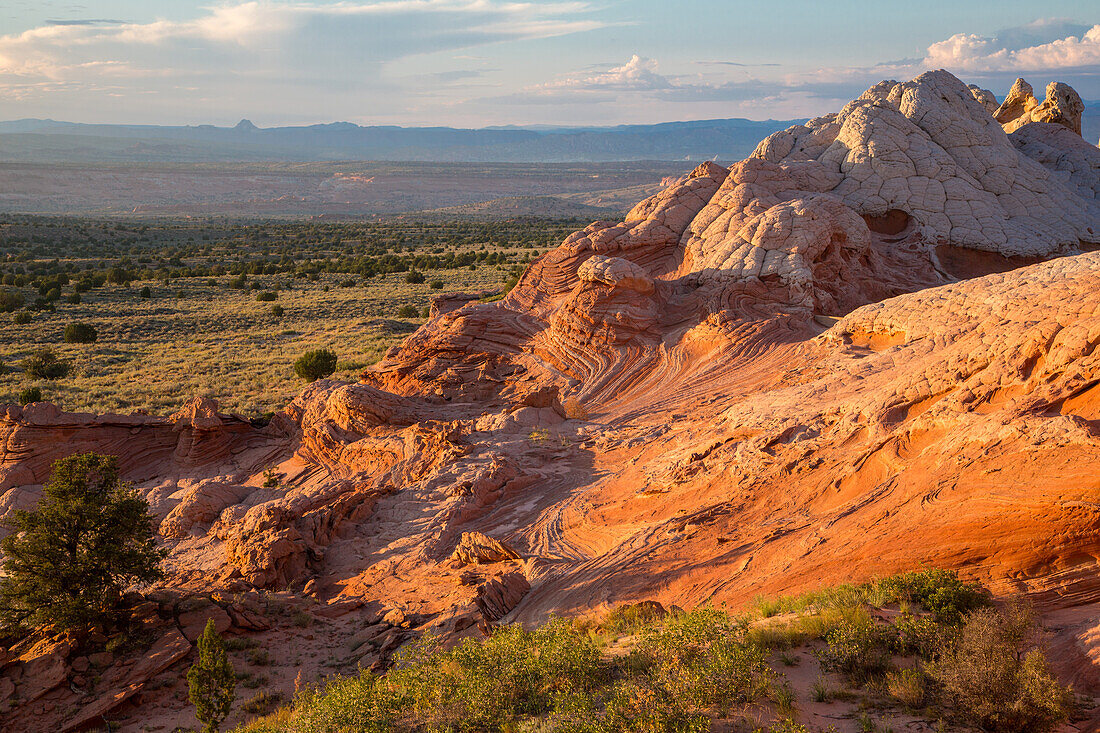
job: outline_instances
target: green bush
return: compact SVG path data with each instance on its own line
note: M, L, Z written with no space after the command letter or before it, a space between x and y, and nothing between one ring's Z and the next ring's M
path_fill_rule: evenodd
M445 651L437 637L425 637L401 651L395 667L383 678L366 673L356 678L331 680L323 689L307 690L296 699L296 729L302 731L355 731L378 732L398 730L465 731L497 731L525 717L552 712L561 701L586 695L605 679L599 651L590 639L565 621L552 620L531 633L517 625L499 628L487 640L466 639L456 647Z
M419 317L419 312L415 306L411 305L403 305L398 309L397 316L403 318L415 318Z
M70 304L76 305L81 303L82 301L81 295L76 291L65 298L66 302Z
M19 291L11 291L4 289L0 289L0 312L11 312L16 310L23 306L24 302L24 297Z
M989 606L992 600L988 590L976 583L963 583L955 571L928 569L894 576L880 580L876 584L878 591L891 601L909 601L917 603L929 611L938 622L958 623L964 615L976 609Z
M34 319L31 313L26 311L22 311L14 315L13 322L18 325L24 325L29 323Z
M898 636L898 643L900 651L909 654L916 654L927 659L932 657L942 643L943 629L931 618L904 613L894 621L894 627Z
M958 720L989 730L1004 733L1042 733L1053 730L1068 718L1073 703L1071 691L1057 682L1050 670L1044 654L1037 645L1034 613L1025 602L1013 602L1002 610L987 608L976 610L967 617L955 640L946 646L931 669L932 676L940 685Z
M139 292L139 297L142 299L150 299L152 294L151 295L151 290L149 286L143 286Z
M96 341L98 337L97 329L90 324L79 322L66 324L63 334L63 340L67 343L92 343Z
M22 390L19 394L18 399L20 405L24 405L42 401L42 393L40 387L29 387Z
M862 618L851 619L840 623L826 635L827 648L821 653L822 669L841 673L857 684L863 684L888 670L891 663L891 653L896 643L896 638L892 629L878 624L865 613Z
M444 288L444 281L438 279L431 281L429 285L431 289L440 290Z
M330 376L335 370L338 355L327 349L317 349L308 351L298 358L294 365L294 371L300 377L310 382Z
M425 282L425 276L420 272L416 270L411 270L406 274L405 281L410 284L419 284Z
M60 379L68 375L70 368L70 364L60 359L54 351L48 348L44 348L35 351L21 363L27 375L37 379Z
M283 306L279 305L275 305L271 307L271 312L274 317L278 318L283 316L285 312Z
M256 300L260 302L269 302L277 300L277 294L274 292L268 291L257 293Z

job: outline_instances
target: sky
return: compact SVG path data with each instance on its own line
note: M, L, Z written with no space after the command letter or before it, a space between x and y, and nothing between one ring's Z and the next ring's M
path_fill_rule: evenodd
M944 68L1002 97L1017 76L1027 78L1040 97L1049 80L1068 81L1087 100L1100 100L1100 3L1095 0L609 0L227 0L219 3L200 0L0 0L0 119L41 118L98 123L231 125L245 117L261 127L345 121L366 125L479 127L497 125L605 125L716 118L785 119L831 113L881 79L909 79L927 69Z

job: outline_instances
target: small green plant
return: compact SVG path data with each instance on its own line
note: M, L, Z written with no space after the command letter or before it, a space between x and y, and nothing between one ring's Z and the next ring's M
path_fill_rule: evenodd
M33 317L31 313L27 311L22 311L15 314L13 318L13 322L18 325L25 325L31 323L33 319Z
M234 701L236 680L222 640L216 629L213 619L209 619L197 643L198 658L187 673L189 699L196 709L196 717L203 726L203 733L216 733L220 725L228 715Z
M28 376L39 379L61 379L68 375L71 366L67 361L61 360L53 350L48 348L44 348L35 351L22 362L23 369Z
M397 312L398 317L405 318L415 318L419 317L419 311L414 305L402 305Z
M420 272L416 270L411 270L406 274L405 281L410 284L422 284L425 280L425 276Z
M149 286L143 286L139 292L139 297L142 299L150 299L152 294Z
M436 279L430 282L430 288L436 290L441 290L444 286L444 281Z
M814 702L821 703L826 703L830 702L832 696L827 681L824 677L819 677L811 687L811 697Z
M549 430L545 428L535 428L530 432L528 437L532 442L541 443L548 442L550 435Z
M79 322L75 322L66 325L63 334L63 340L67 343L92 343L96 341L98 337L98 333L95 327L90 324Z
M36 386L23 389L19 394L18 399L20 405L26 405L30 403L42 401L42 390Z
M280 484L280 477L274 468L268 468L263 472L264 479L262 485L265 488L277 488Z
M297 359L294 365L295 374L309 382L330 376L335 370L338 355L327 349L309 350Z
M275 305L271 307L271 314L277 318L281 318L285 313L284 307L280 305Z
M65 297L65 299L68 304L77 305L81 303L82 301L81 295L77 292L75 292Z
M257 294L255 299L260 302L269 302L277 300L277 293L269 291L265 291Z

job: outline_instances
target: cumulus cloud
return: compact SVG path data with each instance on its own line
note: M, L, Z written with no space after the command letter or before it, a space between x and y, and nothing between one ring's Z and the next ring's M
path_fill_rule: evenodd
M977 72L1001 72L1053 70L1100 66L1100 24L1084 27L1060 21L1039 21L1028 26L1006 30L992 37L961 33L929 46L922 64L927 67ZM1045 40L1040 40L1054 30L1084 30L1079 34Z
M579 91L650 91L670 88L672 85L668 79L657 72L657 61L634 54L625 64L596 73L573 76L538 86L536 90L553 92L562 90Z

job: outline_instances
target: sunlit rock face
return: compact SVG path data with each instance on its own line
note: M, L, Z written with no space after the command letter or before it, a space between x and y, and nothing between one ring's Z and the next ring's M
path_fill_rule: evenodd
M730 168L707 162L632 209L622 222L595 222L535 261L501 302L449 302L355 385L326 379L312 384L266 426L252 425L200 400L172 418L73 415L42 405L0 411L0 512L32 504L53 460L72 448L121 454L126 475L148 496L170 556L170 586L308 591L334 617L358 608L381 609L377 649L391 650L416 629L461 636L504 620L531 621L645 598L685 607L705 602L742 606L756 594L795 591L925 566L955 568L1003 593L1029 593L1043 609L1074 608L1082 620L1059 637L1082 685L1098 678L1095 621L1100 602L1100 251L1100 151L1074 132L1072 95L1059 85L1031 106L1021 86L1000 106L990 94L937 70L907 82L881 82L837 112L775 134Z

